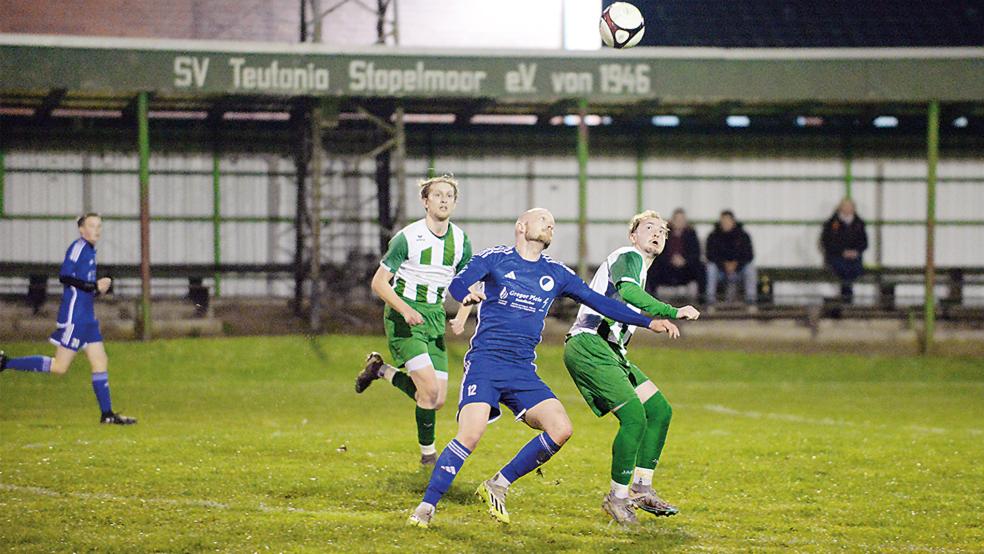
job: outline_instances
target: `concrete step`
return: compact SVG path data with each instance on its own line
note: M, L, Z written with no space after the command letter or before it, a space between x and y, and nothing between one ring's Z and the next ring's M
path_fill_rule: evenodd
M154 320L153 325L153 337L158 338L190 337L203 336L218 336L224 334L224 325L221 320L214 318L195 318L187 319ZM4 320L0 322L0 336L6 340L45 340L55 329L55 324L52 320L26 319L16 321ZM135 321L111 320L100 320L100 332L106 340L125 340L137 338Z
M53 322L57 316L61 301L47 301L38 312L34 313L33 308L21 302L0 302L0 312L4 319L40 319ZM151 314L155 320L171 320L192 319L200 317L197 307L189 301L180 299L151 301ZM98 299L95 305L96 318L104 322L112 319L125 320L135 320L138 312L138 302L134 299ZM213 315L206 312L205 317Z

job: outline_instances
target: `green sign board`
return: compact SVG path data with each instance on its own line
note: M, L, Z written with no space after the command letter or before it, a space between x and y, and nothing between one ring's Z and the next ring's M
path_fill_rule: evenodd
M0 93L57 89L116 93L142 91L199 95L237 94L244 95L445 98L493 98L501 100L534 101L587 98L596 103L648 100L694 104L732 101L749 103L864 102L984 101L984 48L921 50L780 50L657 49L605 50L593 52L507 51L450 53L382 48L338 51L310 44L284 45L63 37L0 34Z

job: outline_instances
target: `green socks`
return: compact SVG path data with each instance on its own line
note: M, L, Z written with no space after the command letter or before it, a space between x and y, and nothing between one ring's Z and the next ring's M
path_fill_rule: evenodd
M392 381L392 385L403 392L413 400L416 400L416 387L408 373L398 370L393 374Z
M672 415L672 408L661 392L656 392L644 405L647 424L646 431L638 450L636 465L641 468L648 469L654 469L659 459L664 446Z
M435 431L436 411L432 409L427 409L417 406L415 414L417 426L418 442L421 446L433 445L435 441Z
M416 406L415 415L417 427L418 441L421 446L433 445L435 441L435 431L436 411L432 409L427 409ZM416 401L416 395L417 389L408 373L401 371L397 371L393 374L392 381L392 385L403 392L412 399Z
M619 419L620 426L612 445L612 456L611 475L612 481L622 485L628 485L631 481L636 464L637 453L640 449L640 444L647 432L646 425L646 411L638 398L632 398L615 411L614 415Z

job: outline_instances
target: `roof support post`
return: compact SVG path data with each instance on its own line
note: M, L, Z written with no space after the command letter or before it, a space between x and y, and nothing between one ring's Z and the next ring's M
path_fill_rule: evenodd
M214 294L216 298L221 297L221 274L218 269L221 264L221 183L220 162L221 158L220 131L220 126L217 120L212 126L212 178L213 200L212 220L213 250L213 262L216 267L213 277L214 283Z
M578 104L578 115L577 142L576 146L578 166L578 274L583 278L587 279L587 258L588 254L587 235L587 196L588 176L587 172L588 154L588 128L585 121L588 104L586 99L579 99Z
M139 158L140 237L141 298L140 305L140 331L139 335L142 340L149 340L152 335L151 329L150 272L150 224L149 201L149 158L150 154L149 139L148 92L139 92L137 99L138 144Z
M924 305L924 331L921 351L925 354L931 353L933 344L935 327L935 241L937 168L939 153L939 123L940 103L937 99L929 103L927 122L927 194L925 280Z

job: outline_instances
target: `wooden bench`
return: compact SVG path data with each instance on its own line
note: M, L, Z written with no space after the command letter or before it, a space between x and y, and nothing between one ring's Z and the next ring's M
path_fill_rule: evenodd
M753 310L743 305L717 304L713 317L724 319L792 319L814 321L820 318L855 318L859 319L908 318L920 310L916 307L900 306L896 301L896 287L905 284L923 284L925 270L921 267L895 267L867 268L857 284L876 284L877 296L874 306L845 305L838 296L827 297L816 303L817 296L797 298L798 302L778 302L774 287L779 283L792 283L813 284L822 283L839 284L839 279L827 268L818 266L808 267L758 267L758 302ZM964 267L941 267L936 269L936 284L948 287L948 294L940 301L938 317L951 320L984 320L984 307L966 306L964 302L964 286L973 283L984 284L984 267L968 266ZM578 306L572 301L561 300L556 303L555 316L562 318L573 318ZM666 293L666 288L661 286L662 300L678 305L693 302L691 298ZM703 299L698 299L696 304L703 304ZM668 287L680 289L685 287Z
M887 311L896 310L896 288L903 284L923 284L925 277L923 267L882 267L878 268L866 268L864 274L855 282L861 284L874 284L877 288L877 305L879 309ZM770 304L774 303L774 291L776 283L786 282L803 283L840 283L839 279L828 269L823 267L763 267L758 269L759 279L759 303ZM946 286L949 292L941 301L941 308L945 310L952 307L961 306L964 300L964 288L969 278L974 281L984 283L984 267L972 267L937 267L935 273L935 281L937 285ZM826 299L825 304L839 304L839 298Z

